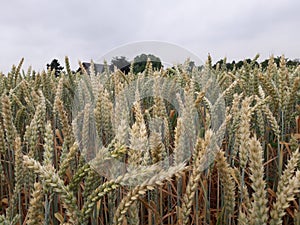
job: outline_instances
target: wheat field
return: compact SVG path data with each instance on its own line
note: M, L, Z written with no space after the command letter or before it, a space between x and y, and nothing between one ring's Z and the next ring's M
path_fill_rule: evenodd
M57 78L54 71L36 72L30 68L26 71L22 70L23 60L7 74L0 74L0 224L6 225L25 224L31 225L86 224L96 225L107 224L123 225L166 224L273 224L300 224L300 155L299 151L300 131L300 67L287 66L283 55L278 67L274 62L274 57L270 58L268 67L264 70L254 63L257 58L250 62L245 61L241 68L228 71L223 65L213 68L210 55L203 69L188 71L186 61L171 70L154 71L149 60L144 73L134 74L131 70L127 75L118 70L112 72L106 67L103 73L96 75L92 65L90 71L86 71L80 63L81 72L72 73L67 56L65 60L65 70ZM97 138L103 145L101 150L107 159L112 159L134 166L144 165L146 169L166 158L170 158L174 166L139 180L135 185L125 185L134 178L125 175L107 178L103 164L94 167L86 161L93 157L89 119L91 115L94 120ZM116 97L133 82L142 80L152 78L155 97L139 98L139 90L134 90L134 103L128 111L122 111L124 101L115 102ZM185 101L180 103L181 113L169 102L160 97L159 81L162 77L174 81L182 91ZM202 76L213 77L220 91L215 102L205 94L207 90L196 81ZM89 110L89 104L81 105L77 111L82 117L80 122L74 124L74 99L79 96L79 105L94 100L94 110ZM186 160L182 160L186 146L185 135L188 131L195 136L192 146L192 153ZM153 118L163 122L164 129L149 133L150 125ZM224 117L216 130L211 126L221 119L218 114L212 114L221 107L224 111ZM213 145L212 161L206 165L207 155L215 139L220 140L220 145ZM91 88L77 87L83 79L90 81ZM194 113L198 115L197 123L192 122ZM116 168L106 168L112 174ZM224 99L223 106L218 102L220 98Z

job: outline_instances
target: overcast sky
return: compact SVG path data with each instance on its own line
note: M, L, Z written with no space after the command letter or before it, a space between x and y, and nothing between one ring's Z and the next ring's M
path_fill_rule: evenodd
M255 57L255 53L260 53L262 59L272 54L279 55L283 54L290 59L300 58L300 0L275 0L271 1L255 0L248 1L240 0L208 0L204 1L196 0L154 0L150 1L138 0L106 0L55 0L50 1L42 0L12 0L0 2L0 71L7 73L12 64L17 64L21 58L25 58L24 70L31 64L35 70L41 70L56 57L64 66L64 56L69 56L72 68L77 70L78 60L85 61L93 60L97 62L104 55L116 47L130 43L149 40L162 41L178 45L196 54L204 62L209 52L215 61L226 56L229 61Z

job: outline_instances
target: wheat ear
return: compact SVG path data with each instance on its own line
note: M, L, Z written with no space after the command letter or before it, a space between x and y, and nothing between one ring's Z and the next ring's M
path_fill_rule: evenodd
M250 211L250 224L262 224L262 225L267 223L268 216L267 203L268 201L266 197L266 183L264 179L263 155L263 150L258 140L254 136L249 143L250 148L249 155L250 160L249 161L249 166L251 174L250 178L252 182L252 187L254 191L253 198L252 207Z
M146 180L140 185L137 186L128 193L126 197L122 200L117 209L114 216L114 224L117 225L121 225L126 214L131 205L141 196L145 194L147 190L152 190L156 187L154 186L159 186L163 185L162 179L163 180L170 180L172 176L177 175L182 172L185 168L184 162L175 166L168 168L170 169L160 171L159 173L150 178Z
M44 217L43 213L44 209L43 200L43 193L42 186L41 184L36 182L33 186L33 190L30 201L30 205L29 207L27 217L28 215L27 225L40 225L44 224Z
M189 222L189 218L194 198L195 195L199 184L198 184L201 178L201 174L203 170L203 165L207 159L204 155L206 151L206 148L209 144L212 133L210 130L206 132L205 136L205 140L199 139L198 140L196 145L195 150L193 161L192 173L189 179L188 184L186 188L186 192L184 196L183 197L182 214L182 218L183 224L188 224Z
M231 174L233 173L232 169L229 165L227 161L223 151L219 151L216 155L215 162L216 160L216 167L218 170L220 179L223 187L224 195L224 205L226 212L229 216L228 217L229 221L232 218L235 206L235 185L234 180Z
M282 217L286 214L285 209L289 208L289 203L295 200L295 193L299 193L300 181L300 171L297 171L295 175L292 179L290 179L287 185L282 189L280 193L276 193L277 195L276 201L273 205L273 208L270 213L271 216L270 225L278 225L283 223Z
M286 168L281 176L278 184L277 191L279 193L288 185L289 181L293 176L295 171L297 168L300 159L300 155L299 150L298 148L292 155L290 159L287 164Z
M64 205L67 210L67 214L71 223L73 223L77 224L79 220L80 216L80 213L78 209L77 210L76 200L73 194L69 189L69 187L64 185L64 181L60 179L60 178L53 167L54 166L49 166L45 167L35 160L25 155L24 157L23 155L24 165L27 167L33 170L33 172L39 176L45 184L46 185L46 189L51 188L52 188L54 192L58 193L61 197Z

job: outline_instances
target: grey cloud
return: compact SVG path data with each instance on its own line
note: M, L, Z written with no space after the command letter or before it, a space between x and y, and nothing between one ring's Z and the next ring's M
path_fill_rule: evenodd
M78 59L86 61L100 59L103 54L120 45L135 41L150 40L167 41L184 47L205 58L209 52L216 59L226 56L230 59L252 57L259 51L263 57L268 57L271 53L278 54L284 53L291 58L299 57L300 52L299 39L300 15L298 11L300 4L298 0L276 1L242 1L236 0L224 1L220 0L206 1L199 1L195 0L185 1L166 0L142 1L135 0L123 1L109 1L89 0L85 1L73 0L56 1L36 0L15 0L0 3L0 27L1 31L0 40L0 71L7 72L13 63L17 63L21 57L25 57L25 67L30 65L39 70L43 69L48 62L55 57L62 61L65 55L70 56L72 67L76 68Z

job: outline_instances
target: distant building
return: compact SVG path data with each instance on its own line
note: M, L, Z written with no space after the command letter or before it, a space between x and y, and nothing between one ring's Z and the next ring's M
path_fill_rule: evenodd
M103 73L104 71L104 69L105 65L103 64L98 64L94 63L94 67L96 75L98 73ZM89 73L90 73L90 69L91 63L83 62L82 64L85 70ZM80 66L77 71L78 72L82 71L81 70ZM108 64L108 69L111 70L111 66L109 65Z

